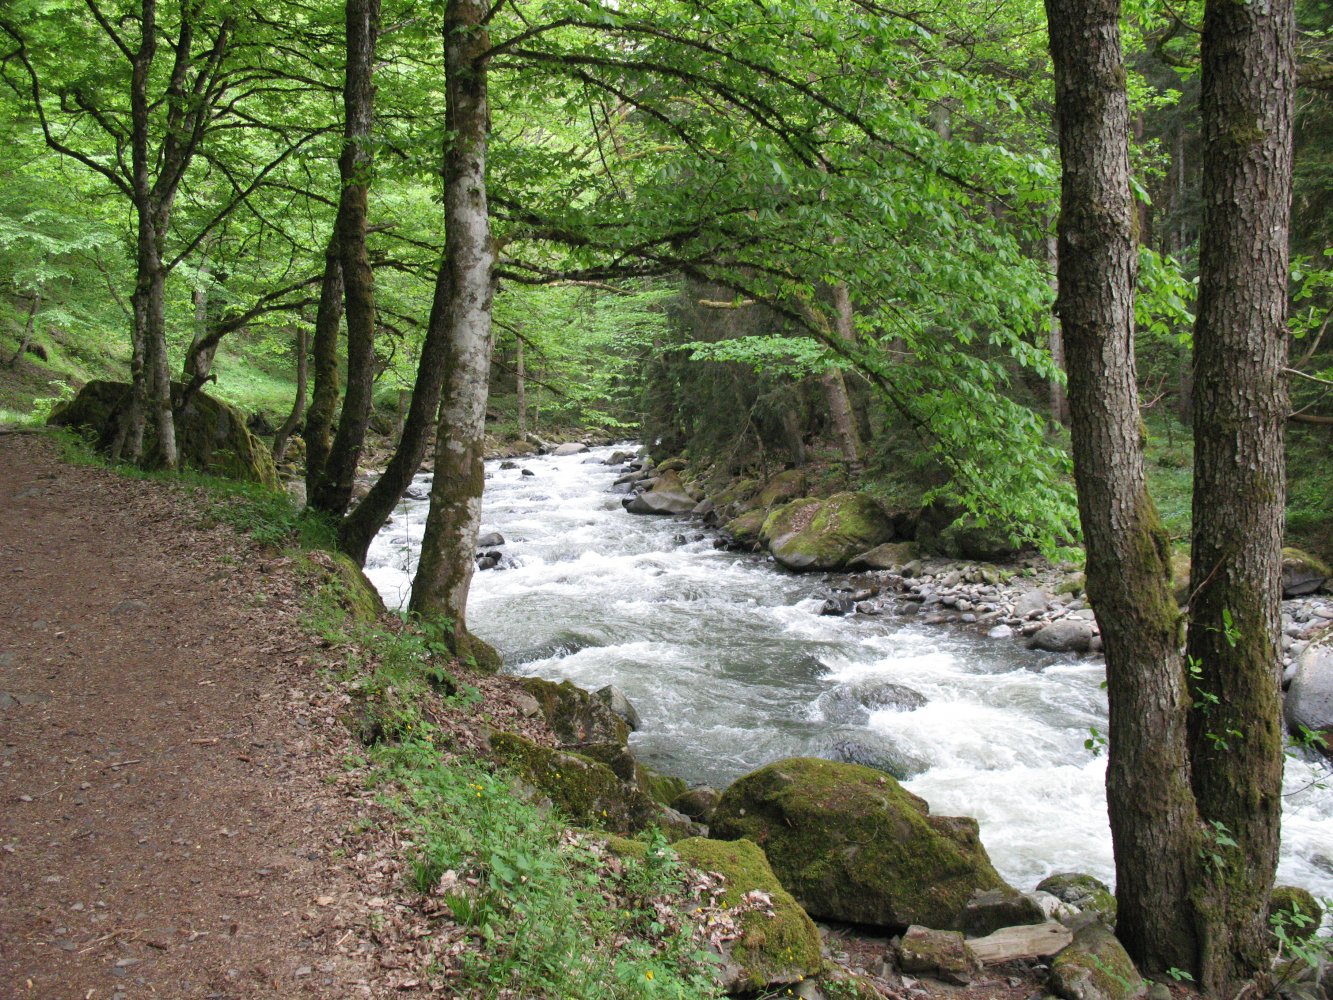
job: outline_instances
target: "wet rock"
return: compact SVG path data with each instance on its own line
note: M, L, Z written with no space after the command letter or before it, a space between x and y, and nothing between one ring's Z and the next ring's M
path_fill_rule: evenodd
M846 596L835 595L825 599L820 608L819 615L824 616L844 616L856 613L856 601Z
M414 500L421 501L428 500L430 493L430 485L423 483L414 483L409 484L404 492L404 496Z
M863 681L855 683L839 685L821 694L815 702L826 721L854 725L863 725L868 722L871 711L888 710L910 711L924 706L927 702L925 696L906 686L890 682L872 681Z
M620 465L632 460L635 456L633 452L621 451L619 450L614 452L604 460L604 464L608 466Z
M505 460L500 462L499 468L506 471L518 469L519 468L518 463L512 460Z
M1327 733L1333 732L1333 636L1327 636L1321 641L1317 641L1308 646L1300 656L1285 699L1284 713L1288 728L1295 734L1300 734L1303 727L1314 733L1325 733L1324 753L1330 753Z
M502 555L498 552L494 550L484 551L476 555L476 563L478 571L485 571L494 569L501 563Z
M554 457L561 457L579 454L586 452L589 450L587 445L576 442L567 442L556 447L550 452Z
M1012 611L1013 616L1019 618L1029 618L1045 612L1051 600L1051 596L1042 590L1032 590L1022 594L1014 601Z
M651 489L623 499L622 504L627 512L635 514L668 515L691 513L698 503L689 493L676 471L669 471L659 476Z
M833 741L829 749L828 758L839 762L857 765L881 771L900 781L905 781L925 771L929 762L891 744L879 743L868 738L864 740L841 739Z
M1080 873L1056 873L1042 880L1036 887L1038 891L1048 893L1064 903L1083 913L1090 913L1110 927L1115 926L1116 904L1114 896L1105 884L1091 875Z
M535 477L536 474L531 470L526 468L520 470L522 476L527 477Z
M494 548L506 545L506 540L500 532L489 532L481 535L478 539L477 544L478 548Z
M725 839L747 838L763 845L776 874L812 917L898 929L911 924L952 927L965 903L979 890L1005 888L980 842L975 819L931 816L925 801L903 789L890 775L870 768L812 758L781 760L740 778L725 791L713 816L712 833Z

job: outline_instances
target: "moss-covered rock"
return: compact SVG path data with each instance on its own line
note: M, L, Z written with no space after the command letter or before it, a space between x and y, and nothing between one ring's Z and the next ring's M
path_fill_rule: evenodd
M762 508L757 508L740 515L725 524L724 530L732 539L735 544L744 547L757 546L760 542L760 533L767 515Z
M720 797L716 789L708 786L700 786L683 791L670 804L673 808L695 820L704 823L709 823Z
M799 469L782 471L770 479L753 499L753 505L766 511L776 506L806 495L808 487L807 477L804 471Z
M311 554L312 560L316 560L329 572L329 585L337 601L357 625L373 625L386 611L382 598L359 565L348 556L342 553L319 552Z
M1108 928L1099 923L1090 923L1078 930L1072 943L1055 956L1050 967L1049 987L1055 995L1067 1000L1133 1000L1146 994L1146 986L1123 947Z
M661 813L660 807L634 784L624 781L604 764L585 755L543 747L515 734L501 733L490 738L493 755L574 822L622 833L636 832L656 823Z
M720 902L728 908L740 906L753 891L766 895L770 905L746 912L739 918L740 937L722 945L724 963L723 984L727 990L750 989L795 982L819 972L823 966L820 936L811 919L779 881L760 847L749 841L726 842L692 837L673 845L682 861L693 868L721 874L727 885Z
M982 526L972 517L962 517L941 531L938 537L938 548L944 554L954 558L992 562L1013 560L1021 552L1022 546L1011 539L1008 531L996 525Z
M1045 915L1040 906L1032 897L1009 889L982 891L971 898L960 913L956 928L969 937L985 937L1003 928L1041 924L1045 922Z
M875 500L865 493L842 492L825 499L796 500L773 511L764 522L760 536L780 564L791 570L826 570L843 568L855 556L893 539L893 526L888 516Z
M687 790L687 784L681 779L663 774L637 760L625 743L603 743L580 746L577 752L607 765L621 780L634 784L650 798L661 805L674 807L674 800Z
M1049 893L1061 901L1083 913L1090 913L1107 926L1114 928L1116 916L1116 900L1108 886L1093 876L1081 873L1056 873L1042 880L1036 887L1037 891Z
M278 488L280 484L269 450L249 431L245 416L231 405L202 392L196 392L182 408L179 404L184 388L181 384L172 384L172 394L177 406L175 421L176 441L182 465L219 476ZM72 400L55 408L47 421L52 425L83 429L89 432L98 450L107 451L116 435L121 413L129 406L130 386L125 383L95 380L86 384ZM155 432L149 420L145 429L145 454L151 454L155 445Z
M544 717L563 745L568 747L610 743L624 745L628 740L629 727L605 702L567 680L559 683L536 677L527 677L520 681L521 686L537 699Z
M916 559L916 548L913 542L888 542L858 554L848 561L847 568L851 570L894 570Z
M656 465L656 471L660 474L673 472L678 473L684 472L687 466L687 460L683 457L677 456L666 459Z
M964 940L961 932L938 930L915 925L908 928L899 941L896 951L898 966L903 972L928 975L954 985L969 985L974 974L980 971L981 965Z
M669 515L689 513L697 505L697 500L675 471L668 471L660 474L654 482L651 489L623 498L622 504L627 512L638 514Z
M952 928L965 904L978 890L1007 888L981 846L975 819L931 816L925 801L903 789L891 776L870 768L811 758L778 761L739 779L724 793L712 818L712 835L727 839L746 837L762 846L780 880L814 917L898 929L913 924Z
M1327 565L1314 556L1299 549L1289 547L1282 550L1282 581L1284 599L1313 593L1324 587L1333 573Z
M1275 918L1282 924L1288 937L1295 940L1306 941L1313 939L1319 928L1323 917L1323 909L1310 892L1300 887L1279 885L1272 890L1268 910L1269 922L1272 926Z

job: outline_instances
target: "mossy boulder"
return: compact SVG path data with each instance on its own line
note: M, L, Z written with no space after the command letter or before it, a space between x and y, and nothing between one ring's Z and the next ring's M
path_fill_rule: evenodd
M637 514L666 515L691 513L699 500L693 496L676 471L667 471L658 476L650 489L624 498L621 503L627 512Z
M811 919L776 877L762 849L746 839L730 842L691 837L673 845L682 862L694 868L722 875L727 886L719 902L730 909L755 898L750 893L763 893L769 904L746 912L739 918L740 937L722 944L723 986L729 991L761 989L765 987L796 982L818 973L823 966L820 935Z
M1114 927L1116 918L1116 900L1108 886L1093 876L1081 873L1056 873L1042 880L1036 887L1037 891L1047 893L1083 913L1090 913L1109 927Z
M807 474L801 469L791 469L779 473L770 479L751 500L753 505L766 511L770 510L774 507L806 495L808 488Z
M973 975L981 970L981 965L959 931L938 930L915 925L908 928L899 941L896 950L897 965L905 973L924 974L948 983L963 986L970 984Z
M386 612L386 608L378 591L355 561L343 553L331 552L312 552L309 557L312 562L322 567L328 575L328 586L339 604L357 625L374 625Z
M626 745L619 743L603 743L580 746L577 752L602 763L608 767L623 781L634 784L650 798L661 805L674 807L674 800L686 791L688 786L682 779L663 774L637 760Z
M1107 927L1095 922L1078 929L1072 943L1058 953L1051 963L1048 986L1055 995L1066 1000L1134 1000L1146 994L1146 985L1123 947Z
M796 500L771 512L760 531L760 536L778 562L786 568L799 571L840 569L859 554L894 539L894 531L890 518L871 496L857 492L842 492L825 499Z
M926 802L903 789L889 774L866 767L813 758L798 758L775 762L739 779L725 791L712 817L712 835L725 839L748 838L763 847L779 879L813 917L897 929L913 924L953 928L966 902L978 891L1008 888L989 862L973 818L931 816Z
M1045 922L1045 915L1037 901L1032 897L1010 889L981 891L967 902L959 916L956 928L968 937L985 937L1003 928L1041 924Z
M1294 940L1309 941L1315 937L1323 918L1323 909L1310 892L1300 887L1279 885L1272 890L1268 910L1270 927L1275 917L1281 922L1288 937Z
M761 508L756 508L740 515L725 524L724 530L732 539L735 544L744 547L751 547L760 544L760 533L767 516L765 511Z
M548 724L565 747L575 747L587 744L626 744L630 727L604 701L568 681L558 683L536 677L527 677L520 681L521 686L535 697Z
M1022 545L1013 541L1008 531L996 525L982 525L976 519L966 516L957 520L941 531L938 537L938 547L942 553L954 558L991 562L1012 560L1020 554Z
M233 406L202 392L196 392L184 406L179 406L185 386L173 382L172 393L177 409L175 416L176 441L182 465L219 476L279 488L279 479L269 451L248 429L245 416ZM95 379L86 384L72 400L55 408L48 419L48 424L81 429L89 432L98 450L107 451L115 437L120 417L130 403L130 385L123 383ZM155 446L155 432L150 419L145 426L145 454L151 454Z
M1323 587L1333 575L1333 570L1316 557L1299 549L1289 547L1282 550L1282 575L1283 597L1288 598L1314 593Z
M575 823L597 827L620 833L636 832L659 822L661 808L633 783L624 781L604 764L585 755L543 747L516 734L502 733L491 737L491 749L495 757Z
M664 460L656 465L656 469L659 474L672 472L679 473L684 472L687 466L687 461L684 457L676 456Z

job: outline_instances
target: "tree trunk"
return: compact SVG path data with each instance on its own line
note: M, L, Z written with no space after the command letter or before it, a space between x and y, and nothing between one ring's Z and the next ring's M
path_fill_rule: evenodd
M1059 425L1068 425L1070 420L1066 383L1052 377L1048 387L1050 415L1053 422ZM1063 371L1067 370L1063 332L1059 316L1054 312L1050 318L1048 330L1048 344L1053 365ZM1057 277L1059 266L1058 239L1054 236L1048 236L1045 242L1048 263L1050 268L1052 290L1058 294L1058 282Z
M1119 29L1120 0L1046 0L1055 75L1062 176L1057 312L1062 322L1068 359L1075 475L1087 557L1087 592L1101 628L1106 658L1110 710L1107 793L1116 862L1118 935L1143 972L1193 968L1197 949L1188 902L1198 843L1187 761L1185 679L1179 648L1179 615L1169 584L1170 544L1146 489L1133 346L1133 293L1137 251L1133 237L1128 155L1128 116Z
M517 428L521 439L526 437L527 431L526 371L525 366L525 346L522 336L516 336L516 361L515 365L516 391Z
M433 303L410 404L395 451L384 472L369 492L340 524L338 532L339 548L360 564L364 563L370 542L386 521L421 465L430 441L431 431L436 428L445 371L450 291L447 266L442 265L437 278Z
M465 608L473 570L483 486L483 438L490 358L493 249L490 236L485 177L489 116L485 55L490 42L484 26L486 0L448 0L444 26L448 143L444 162L446 246L444 264L448 285L447 338L444 395L437 436L434 476L419 568L413 582L410 610L421 617L451 619L455 652L466 656L471 646L465 623Z
M841 369L832 366L822 377L833 426L844 461L851 466L860 465L861 449L855 419ZM839 338L849 343L855 340L854 313L848 288L845 283L839 282L833 286L835 313L835 332Z
M1210 0L1206 7L1202 44L1203 188L1199 306L1194 337L1194 489L1189 650L1195 710L1190 717L1192 781L1211 856L1200 891L1201 987L1208 993L1230 997L1269 965L1266 905L1276 869L1281 809L1282 749L1280 674L1281 551L1285 498L1284 427L1289 407L1285 385L1289 218L1291 190L1294 15L1292 0L1245 4Z
M308 334L304 325L298 322L296 332L297 374L297 384L293 406L287 418L276 431L272 447L272 455L276 466L283 462L290 437L300 425L306 409L306 398L308 382Z
M325 467L332 445L332 427L340 396L338 340L343 307L343 279L335 229L326 248L324 273L316 317L312 349L313 373L313 393L305 428L307 497L313 497L323 477Z
M374 98L373 69L379 18L379 0L346 0L345 138L339 162L341 190L335 228L346 306L347 332L347 384L338 430L309 503L315 508L341 516L350 504L354 480L365 437L373 396L375 316L373 274L366 248L368 200L373 163L372 142Z
M41 298L41 292L34 292L30 303L23 333L17 348L9 363L11 369L15 368L30 344L35 327L35 320L40 308Z

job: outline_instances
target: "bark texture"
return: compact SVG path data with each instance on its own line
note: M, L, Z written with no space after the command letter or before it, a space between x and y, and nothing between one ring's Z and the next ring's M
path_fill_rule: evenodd
M1188 904L1198 839L1188 768L1185 676L1179 648L1180 617L1169 585L1169 541L1146 489L1134 355L1133 296L1137 251L1133 237L1128 154L1128 116L1119 26L1120 0L1046 0L1055 72L1062 178L1057 309L1065 337L1076 480L1087 559L1087 591L1101 627L1106 657L1110 709L1107 792L1117 872L1117 934L1143 972L1193 968L1197 945Z
M369 192L373 167L372 134L374 119L374 61L379 22L380 0L346 0L346 66L344 88L345 127L344 143L339 162L341 188L335 231L346 309L347 337L347 383L338 429L310 500L311 506L334 515L343 515L350 503L355 475L367 428L373 395L375 314L373 273L366 248Z
M1281 808L1282 751L1280 673L1281 550L1285 499L1284 426L1289 407L1285 385L1289 218L1291 189L1294 14L1291 0L1208 2L1202 42L1203 186L1199 310L1195 328L1193 393L1195 452L1189 652L1195 708L1190 720L1193 789L1215 863L1206 867L1199 894L1202 988L1210 994L1231 996L1269 965L1266 907L1276 868Z
M341 393L339 373L339 333L343 310L343 279L336 229L325 250L325 261L312 344L313 387L311 404L305 427L305 438L307 454L306 474L307 496L313 497L323 477L326 463L332 447L333 424Z
M842 454L843 460L853 467L859 465L861 457L861 445L849 396L841 369L835 367L829 369L822 378L829 407L831 420ZM833 286L835 313L835 334L849 344L855 341L854 312L847 284L839 282Z
M433 483L420 563L413 587L409 610L420 616L452 619L456 652L468 653L470 642L465 625L465 607L474 566L483 484L483 436L492 340L491 321L493 250L490 233L485 178L489 117L485 56L490 43L484 26L487 4L482 0L448 0L444 27L448 144L444 156L446 245L444 262L448 291L448 303L444 395L437 434Z
M300 426L306 411L309 367L308 359L309 351L309 335L304 325L298 323L295 333L295 339L297 370L297 383L293 406L287 418L275 433L272 449L272 455L275 465L279 465L284 461L286 452L291 436Z

